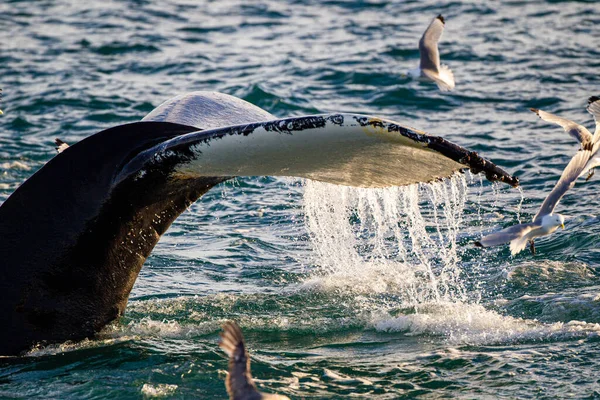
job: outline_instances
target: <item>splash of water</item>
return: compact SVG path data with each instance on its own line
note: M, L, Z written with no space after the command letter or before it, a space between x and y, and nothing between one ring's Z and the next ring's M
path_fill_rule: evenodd
M403 306L416 307L427 302L452 301L467 301L467 292L461 278L457 240L468 190L465 175L457 175L450 179L435 183L380 189L351 188L310 181L305 181L304 204L306 224L313 245L318 273L305 283L325 290L365 295L384 294L397 296Z
M525 198L524 196L524 192L521 186L517 187L518 192L519 190L520 196L520 200L517 206L516 210L516 214L518 222L520 225L522 223L521 216L522 206Z
M463 174L442 182L384 189L366 189L337 186L310 181L305 181L304 204L306 224L314 248L316 273L304 283L311 289L331 292L353 310L356 318L360 318L377 331L401 332L407 335L444 335L450 343L468 343L475 344L538 340L569 340L599 335L600 324L576 321L547 323L508 316L493 310L488 310L480 303L483 287L470 281L478 277L476 265L467 277L462 268L459 234L474 221L463 221L470 215L480 223L477 229L481 229L481 200L483 187L480 182L476 204L467 204L468 186ZM504 193L494 184L491 188L495 209ZM516 209L519 216L523 197L521 192L521 201Z
M482 234L483 221L482 212L482 200L484 188L484 183L482 174L473 175L470 171L468 174L471 185L475 184L475 179L478 178L477 183L477 188L475 205L477 220L476 224L479 228L478 231L481 236Z

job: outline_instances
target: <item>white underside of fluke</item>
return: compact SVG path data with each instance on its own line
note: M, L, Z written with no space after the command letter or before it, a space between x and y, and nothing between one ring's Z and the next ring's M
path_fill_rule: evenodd
M423 132L402 126L394 122L360 115L347 114L301 117L280 120L258 107L235 97L213 92L194 92L168 100L145 117L144 121L165 121L195 126L205 131L187 134L163 143L154 150L156 160L166 158L184 147L194 155L177 165L172 176L178 178L250 176L277 176L306 178L318 181L358 187L378 187L401 186L447 178L467 167L436 151L428 148L426 143L406 136L428 137ZM409 130L409 135L403 135L400 130Z
M424 143L416 142L396 132L389 132L387 128L370 125L362 126L356 121L354 115L343 115L344 121L341 125L328 120L324 126L279 132L266 130L262 125L246 135L234 133L193 145L195 159L176 167L176 175L183 177L206 176L278 176L299 177L337 184L361 187L376 187L399 186L431 181L450 176L465 167L441 154L426 148Z

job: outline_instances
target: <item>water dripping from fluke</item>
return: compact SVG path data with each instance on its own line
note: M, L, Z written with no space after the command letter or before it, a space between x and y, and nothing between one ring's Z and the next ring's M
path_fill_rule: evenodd
M504 315L481 304L484 288L480 284L478 271L464 272L463 256L471 246L460 246L459 234L469 223L466 211L474 211L470 217L481 222L481 197L483 189L480 182L473 182L476 198L475 203L467 203L469 189L465 175L461 174L440 182L382 189L370 189L346 187L306 180L304 184L304 202L305 224L312 243L315 268L303 282L301 289L325 294L335 301L338 297L354 313L354 317L378 332L397 332L407 335L444 335L449 343L465 344L508 343L535 340L568 340L596 334L600 328L597 324L576 323L547 323ZM492 186L490 195L497 203L499 196L498 187Z
M468 190L465 176L461 174L440 182L379 189L352 188L305 180L304 206L306 225L313 245L314 263L318 268L303 285L320 290L372 296L393 294L401 303L396 306L413 307L432 301L467 301L467 292L461 277L457 240Z

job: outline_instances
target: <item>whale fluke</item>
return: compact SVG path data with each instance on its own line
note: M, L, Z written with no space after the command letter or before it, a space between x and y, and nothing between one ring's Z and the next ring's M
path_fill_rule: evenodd
M331 183L359 187L379 187L400 186L433 181L449 177L458 171L469 169L474 173L484 172L488 180L504 182L518 187L518 180L479 155L441 138L390 121L368 116L352 114L329 114L297 117L218 128L175 137L142 152L122 168L117 180L169 159L176 164L173 174L179 178L250 176L277 176L300 177ZM181 159L180 154L187 154L187 159Z
M145 177L132 176L115 186L114 177L120 166L146 148L175 136L198 130L192 127L160 122L141 122L109 129L70 146L68 150L57 155L18 188L0 207L0 289L3 293L0 319L8 321L0 331L0 354L15 354L38 342L59 342L89 337L121 314L139 270L160 237L178 215L207 190L225 179L221 178L206 178L182 181L169 179L169 168L166 164L157 169L146 171Z
M368 187L379 187L427 182L448 177L465 168L485 173L487 178L517 185L518 180L478 155L443 139L383 119L351 114L337 114L264 120L273 116L232 96L204 94L192 98L223 104L218 118L209 116L215 109L199 107L195 116L184 121L193 126L174 123L180 120L168 111L155 119L171 117L171 122L145 121L118 126L98 133L70 146L58 154L19 187L0 207L0 289L2 293L0 355L17 355L35 344L80 340L93 335L124 312L129 294L143 264L162 235L182 212L212 187L234 176L272 175L301 177L339 184ZM228 106L233 112L227 116Z

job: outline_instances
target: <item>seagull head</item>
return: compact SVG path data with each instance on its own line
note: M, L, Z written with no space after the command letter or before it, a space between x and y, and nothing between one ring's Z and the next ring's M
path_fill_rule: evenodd
M551 232L555 230L559 227L565 228L564 224L565 218L563 215L559 214L548 214L542 218L542 226L547 230Z

